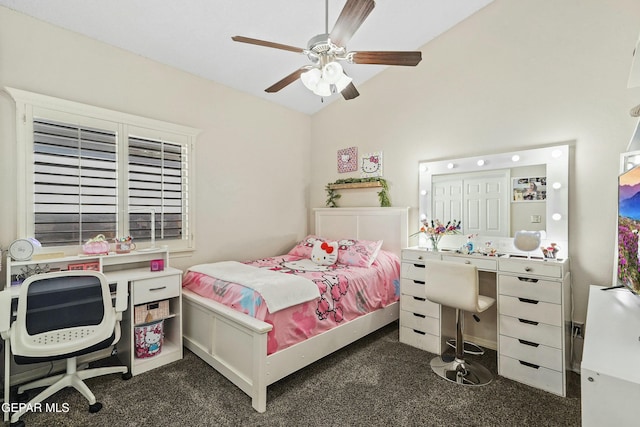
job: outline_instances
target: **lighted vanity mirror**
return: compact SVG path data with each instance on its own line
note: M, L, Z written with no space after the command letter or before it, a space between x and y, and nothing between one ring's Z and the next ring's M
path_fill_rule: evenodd
M467 235L474 234L476 247L481 247L488 242L500 253L509 254L521 253L513 245L513 237L518 230L543 231L542 245L557 244L560 248L557 258L565 258L568 253L568 193L569 145L547 147L463 158L420 162L420 219L437 219L445 223L450 220L462 220L462 235L444 237L440 247L454 250L463 244Z

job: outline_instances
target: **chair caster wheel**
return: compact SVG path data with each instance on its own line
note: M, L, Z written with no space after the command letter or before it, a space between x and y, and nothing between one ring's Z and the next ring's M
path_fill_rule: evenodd
M124 380L128 380L132 378L132 374L129 372L122 374L122 379Z
M94 403L96 404L89 405L89 412L91 413L95 413L101 410L103 405L99 402Z

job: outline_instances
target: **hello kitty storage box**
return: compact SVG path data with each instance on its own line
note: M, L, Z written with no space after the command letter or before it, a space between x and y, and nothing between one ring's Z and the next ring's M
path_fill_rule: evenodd
M135 337L135 356L138 358L149 358L161 353L163 338L163 320L152 322L136 326L134 329Z

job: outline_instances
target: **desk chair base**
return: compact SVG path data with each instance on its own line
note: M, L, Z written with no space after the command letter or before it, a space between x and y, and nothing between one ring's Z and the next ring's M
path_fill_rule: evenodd
M11 425L19 425L19 418L35 403L41 402L57 392L67 387L73 387L85 397L89 403L89 412L92 413L98 412L102 407L101 403L97 402L95 396L84 382L87 379L113 373L122 373L124 377L128 372L128 368L125 366L95 368L77 371L76 358L69 358L67 361L67 369L64 373L50 377L48 377L25 384L18 387L18 394L21 394L28 390L44 387L47 387L27 403L21 411L12 414L11 419Z
M440 355L431 360L430 364L434 373L448 381L467 386L481 386L489 384L493 378L491 372L485 367L479 364L466 360L455 358L451 361L444 360Z

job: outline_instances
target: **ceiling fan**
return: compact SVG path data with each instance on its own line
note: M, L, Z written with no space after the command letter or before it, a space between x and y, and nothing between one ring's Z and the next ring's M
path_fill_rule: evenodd
M328 31L328 0L325 0L325 33L314 36L309 41L306 49L268 41L241 36L231 37L234 41L290 51L305 54L312 63L301 67L266 89L268 93L278 92L300 78L304 85L317 95L325 97L337 92L341 93L346 101L358 97L359 93L353 84L352 79L345 74L339 61L345 61L355 64L366 64L415 66L422 60L420 51L367 51L351 52L347 50L346 45L371 12L375 6L375 0L348 0L340 14L331 32Z

